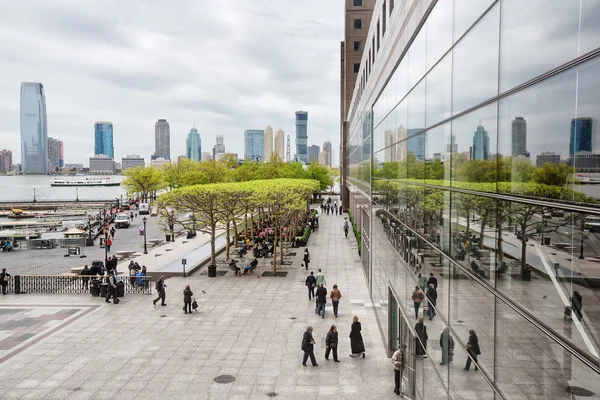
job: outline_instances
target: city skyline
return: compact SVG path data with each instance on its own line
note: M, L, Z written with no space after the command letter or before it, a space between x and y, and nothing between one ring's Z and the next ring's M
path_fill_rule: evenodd
M29 173L46 173L49 169L48 151L47 144L48 138L47 125L46 102L44 87L41 83L33 82L21 82L20 105L20 120L21 162L23 171ZM13 164L16 158L13 155Z
M155 149L154 156L159 157L164 157L167 159L171 160L170 149L171 144L170 141L170 125L166 119L159 119L155 124Z

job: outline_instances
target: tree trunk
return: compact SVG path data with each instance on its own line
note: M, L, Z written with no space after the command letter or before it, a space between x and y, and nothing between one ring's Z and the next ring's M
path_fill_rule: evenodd
M230 249L230 222L228 221L226 225L226 259L229 259Z
M244 239L246 239L248 238L247 234L248 226L248 209L245 209L244 222Z
M480 240L479 247L480 249L484 249L484 231L486 223L487 215L486 213L486 217L482 216L481 217L480 236ZM501 228L501 224L500 223L498 230L499 235L498 237L500 238L499 241L501 240L501 236L502 232Z
M283 257L283 241L284 243L283 236L283 228L280 228L280 262L282 266L284 262ZM288 235L289 237L289 233L288 231Z
M234 234L234 248L237 249L238 247L238 236L239 234L237 224L234 217L232 224L233 222Z
M214 224L211 228L211 263L212 265L216 265L216 248L215 244L216 236L216 230Z
M273 253L273 267L272 269L274 273L276 272L277 264L277 244L276 246L277 240L277 234L276 230L274 230L274 234Z

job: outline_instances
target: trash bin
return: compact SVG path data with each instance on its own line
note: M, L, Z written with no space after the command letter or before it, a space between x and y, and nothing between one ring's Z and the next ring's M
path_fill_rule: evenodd
M14 283L14 293L17 294L21 294L20 279L20 275L15 275L13 283Z
M531 274L532 276L531 268L527 267L525 267L522 271L522 280L525 281L531 281Z
M100 289L101 281L97 279L92 279L91 281L90 292L93 297L99 297L100 295Z
M208 268L208 277L216 277L216 265L209 265Z
M170 242L171 240L171 236L170 234L166 234L165 237L166 242Z
M551 243L551 238L549 237L545 237L544 240L544 245L549 246Z
M124 297L125 293L125 286L124 282L117 282L117 297Z
M88 247L93 247L94 245L94 239L89 237L85 239L85 245Z
M108 289L108 283L101 283L100 286L100 296L102 297L106 297Z

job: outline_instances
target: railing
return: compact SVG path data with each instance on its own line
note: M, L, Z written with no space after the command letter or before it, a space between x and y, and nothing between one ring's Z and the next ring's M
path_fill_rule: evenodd
M59 275L58 275L16 275L10 277L7 288L7 292L19 294L86 294L90 293L90 288L98 281L102 284L107 284L104 276ZM152 294L152 281L151 276L135 277L123 276L119 276L119 281L123 286L124 294L144 294L148 295Z
M85 244L85 237L79 237L77 238L71 238L49 239L37 239L25 240L18 243L18 248L22 249L37 250L49 249L58 248L79 247L83 247Z

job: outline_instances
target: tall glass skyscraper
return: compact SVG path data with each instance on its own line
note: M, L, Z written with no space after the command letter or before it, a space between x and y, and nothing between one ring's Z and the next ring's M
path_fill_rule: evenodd
M264 130L244 130L244 159L251 159L260 161L264 161Z
M572 157L574 153L582 151L591 152L593 144L592 127L593 119L588 117L582 117L580 118L575 118L571 120L571 122L569 152L569 156Z
M113 130L113 124L110 122L97 122L94 124L95 142L94 155L105 155L110 158L114 158Z
M159 157L163 157L168 160L170 160L170 126L166 119L159 119L155 124L155 151L154 156Z
M45 93L42 83L28 82L21 83L20 102L20 122L22 171L25 173L45 173L49 172L47 124Z
M473 139L472 156L472 160L487 160L490 158L489 145L489 141L490 141L488 133L483 126L479 125L474 133Z
M200 161L202 153L201 144L201 139L197 129L194 127L189 131L186 141L186 155L188 159L195 161Z
M298 111L295 113L296 117L296 157L298 162L308 163L308 149L307 145L308 137L307 125L308 121L308 112L304 111Z

